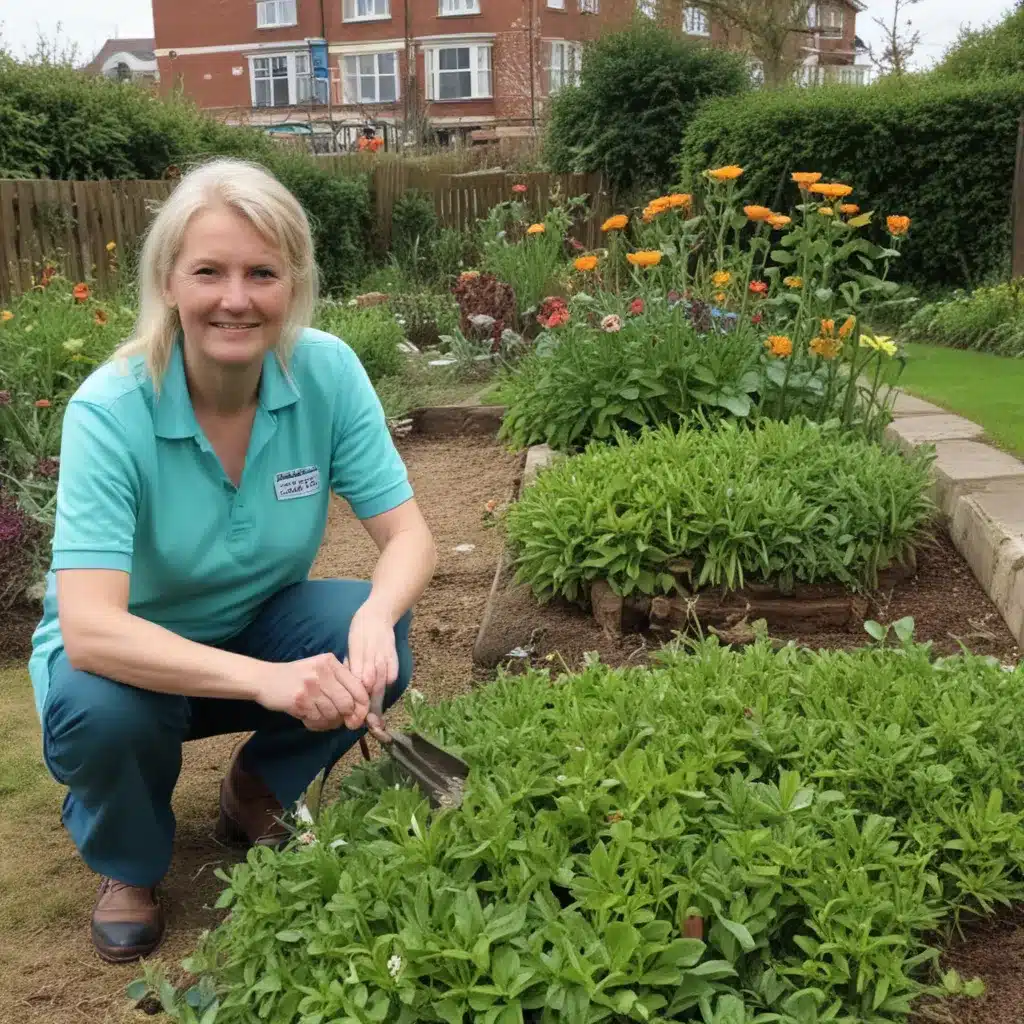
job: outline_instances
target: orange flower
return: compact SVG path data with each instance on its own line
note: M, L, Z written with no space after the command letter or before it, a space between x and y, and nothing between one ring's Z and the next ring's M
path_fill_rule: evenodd
M788 216L774 213L765 221L773 228L780 229L791 224L791 218Z
M901 236L906 234L909 229L912 220L907 216L895 215L891 215L886 218L887 227L891 235L896 236Z
M598 262L598 257L595 255L580 256L573 262L576 269L582 272L589 272L596 269Z
M830 217L834 215L834 210L829 207L821 207L818 211L820 215Z
M720 303L724 303L727 297L725 292L719 292L714 295L716 301Z
M534 235L544 233L546 229L545 225L542 223L533 223L527 230L527 234Z
M839 338L847 338L853 331L856 325L856 318L850 315L839 329Z
M803 287L803 279L798 276L788 276L783 280L783 284L787 287L793 289L798 289Z
M35 407L42 409L50 408L51 404L50 400L46 399L39 399L34 403Z
M78 283L73 287L72 294L75 300L80 303L86 301L90 295L90 290L87 284L83 283Z
M674 193L665 197L668 201L669 208L686 208L692 205L692 195L683 193Z
M834 333L835 327L835 323L833 319L821 319L821 334L825 337L831 337Z
M767 282L758 280L750 281L749 288L750 292L757 294L766 294L769 290L769 286Z
M852 186L840 183L816 183L810 185L810 192L834 199L844 198L853 192Z
M756 205L748 205L743 208L745 213L749 220L756 222L760 222L767 221L774 216L773 211L767 207Z
M732 276L730 272L721 270L714 273L711 278L712 284L718 287L722 287L730 283Z
M601 227L602 232L607 232L615 230L623 230L627 225L629 219L627 215L621 214L614 215L605 220Z
M97 309L94 314L94 323L98 326L106 326L108 322L108 315L103 309Z
M773 356L784 358L790 356L793 350L793 344L790 338L784 335L771 335L766 340L764 344Z
M819 181L822 176L820 172L793 172L791 176L792 181L796 183L803 189L805 189Z
M816 337L810 342L809 347L812 352L822 358L829 360L836 358L840 352L842 347L841 342L835 338Z
M729 181L737 179L744 173L743 168L736 165L729 165L714 169L709 169L706 173L708 176L719 182Z
M15 315L12 311L8 310L2 310L0 313L0 321L7 322L14 319Z
M627 260L634 266L644 268L648 268L656 266L661 262L662 254L659 250L643 250L633 253L627 253Z
M842 204L839 208L841 213L845 215L857 215L860 211L860 207L855 204Z

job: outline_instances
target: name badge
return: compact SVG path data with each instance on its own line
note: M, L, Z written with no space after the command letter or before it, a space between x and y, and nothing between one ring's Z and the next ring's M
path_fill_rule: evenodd
M275 492L278 500L288 500L318 493L321 487L320 476L320 470L316 465L307 467L298 468L276 474L275 479Z

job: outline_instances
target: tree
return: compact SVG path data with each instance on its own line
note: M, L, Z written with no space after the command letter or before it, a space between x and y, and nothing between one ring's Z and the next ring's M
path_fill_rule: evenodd
M1000 78L1024 72L1024 6L1020 6L999 23L978 30L962 29L957 41L945 54L935 72L941 76L963 80L986 78Z
M872 20L884 31L884 44L880 53L876 55L873 48L869 48L870 59L880 74L888 74L900 76L907 72L914 53L921 42L921 32L916 30L910 32L911 21L907 17L905 22L906 30L901 26L901 18L905 16L906 9L924 1L922 0L894 0L891 21L876 16Z

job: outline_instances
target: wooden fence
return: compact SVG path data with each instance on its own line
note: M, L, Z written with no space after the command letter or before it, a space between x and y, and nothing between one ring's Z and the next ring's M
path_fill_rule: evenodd
M1011 275L1014 278L1024 277L1024 114L1020 120L1017 147L1015 172L1011 208L1012 232L1013 233Z
M0 180L0 304L32 286L46 260L57 263L66 276L76 281L90 279L101 292L111 283L111 256L106 246L113 241L119 254L131 249L145 230L154 205L171 194L172 181L108 181ZM549 209L553 194L560 194L564 199L587 194L590 214L574 226L574 236L588 248L599 245L601 221L611 212L610 199L603 187L601 175L514 174L496 171L449 174L395 160L380 163L370 171L374 220L373 243L381 255L390 247L392 214L396 200L410 187L432 194L440 224L464 231L500 202L513 197L512 186L521 183L527 186L526 198L539 217Z
M151 216L151 204L167 197L173 186L169 181L72 181L40 180L22 181L0 180L0 303L33 285L33 277L38 278L44 259L57 264L65 275L75 281L90 279L103 291L111 279L111 253L106 249L109 242L117 244L116 252L125 252L138 240Z

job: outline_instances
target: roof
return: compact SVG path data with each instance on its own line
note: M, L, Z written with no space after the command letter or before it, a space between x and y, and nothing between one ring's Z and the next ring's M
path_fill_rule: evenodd
M109 57L120 52L130 53L138 60L146 62L155 62L155 40L151 38L124 38L108 39L88 64L82 69L86 72L100 73L103 65Z

